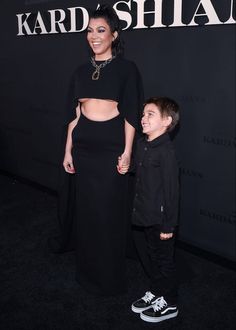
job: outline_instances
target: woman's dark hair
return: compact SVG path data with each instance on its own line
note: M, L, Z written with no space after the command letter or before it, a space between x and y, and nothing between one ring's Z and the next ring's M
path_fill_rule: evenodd
M120 37L121 31L120 19L119 18L112 6L107 4L103 4L99 6L99 8L94 11L90 12L89 18L91 19L102 18L106 21L110 28L112 34L116 31L118 34L117 38L112 42L112 52L113 56L115 56L122 53L123 51L123 43Z

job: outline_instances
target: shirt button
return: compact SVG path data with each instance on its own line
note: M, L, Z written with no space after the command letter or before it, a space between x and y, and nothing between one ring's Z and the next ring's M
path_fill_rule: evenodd
M141 163L140 161L139 166L142 166L142 162Z
M137 192L135 195L137 198L139 196Z
M144 150L147 151L147 147L144 147Z
M133 212L137 211L135 210L137 209L133 208Z

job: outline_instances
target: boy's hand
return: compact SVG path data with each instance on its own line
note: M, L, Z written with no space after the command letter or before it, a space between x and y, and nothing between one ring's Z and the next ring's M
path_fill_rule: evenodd
M160 236L160 240L167 240L173 237L173 233L162 233L161 231Z
M130 155L129 155L125 153L122 154L122 155L118 157L118 161L117 170L120 174L124 174L127 173L130 165Z

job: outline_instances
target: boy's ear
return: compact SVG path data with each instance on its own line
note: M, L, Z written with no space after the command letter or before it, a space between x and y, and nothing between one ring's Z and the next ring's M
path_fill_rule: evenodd
M166 118L165 116L165 126L168 127L171 125L172 121L173 120L171 116L167 116Z
M113 34L113 41L115 41L115 40L118 36L118 32L116 30Z

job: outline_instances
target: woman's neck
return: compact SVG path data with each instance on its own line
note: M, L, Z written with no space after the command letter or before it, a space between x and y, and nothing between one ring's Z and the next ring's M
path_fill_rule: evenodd
M110 55L95 55L94 59L96 60L94 61L105 61L111 58L112 56L112 54L108 54Z

